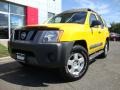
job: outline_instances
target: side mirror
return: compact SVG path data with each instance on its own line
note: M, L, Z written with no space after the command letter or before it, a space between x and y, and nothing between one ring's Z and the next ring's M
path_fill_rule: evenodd
M101 23L101 22L97 20L96 20L92 21L90 28L91 27L97 26L102 24Z

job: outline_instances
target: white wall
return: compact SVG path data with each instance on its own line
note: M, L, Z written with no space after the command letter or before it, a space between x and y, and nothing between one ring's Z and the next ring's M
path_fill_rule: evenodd
M62 0L56 0L56 5L55 3L56 7L56 12L57 14L62 12Z
M51 12L57 14L61 12L61 7L62 9L61 4L62 0L54 0L56 1L52 0L5 0L7 1L19 4L32 7L38 8L39 12L38 15L39 13L38 17L39 15L39 21L38 19L39 23L40 24L47 20L48 16L48 12Z
M61 0L47 0L48 6L48 11L53 13L57 14L61 12Z

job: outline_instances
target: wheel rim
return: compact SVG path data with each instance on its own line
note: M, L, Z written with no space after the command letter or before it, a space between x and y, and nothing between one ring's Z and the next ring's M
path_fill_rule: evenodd
M78 53L73 53L75 54L71 54L68 60L67 64L67 68L70 74L77 76L78 76L81 71L83 70L85 62L85 60L82 54Z
M105 55L107 55L108 51L108 45L106 43L105 50Z

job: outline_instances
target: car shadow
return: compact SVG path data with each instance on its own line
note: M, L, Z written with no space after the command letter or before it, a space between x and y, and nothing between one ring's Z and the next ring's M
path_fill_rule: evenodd
M90 65L97 61L97 60L101 60L102 58L102 60L106 58L105 57L101 57L100 55L98 56L93 59L89 61L89 65Z
M52 69L53 70L49 69L45 69L36 67L28 67L30 68L23 67L16 62L10 62L12 63L8 63L6 64L0 65L0 79L4 80L5 81L10 83L24 86L39 87L48 87L50 83L51 84L64 83L66 83L66 81L62 80L62 79L57 71Z

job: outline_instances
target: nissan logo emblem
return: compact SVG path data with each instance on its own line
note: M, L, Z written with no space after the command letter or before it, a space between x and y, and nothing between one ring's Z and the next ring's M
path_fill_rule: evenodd
M26 37L26 32L22 32L20 36L23 41Z

